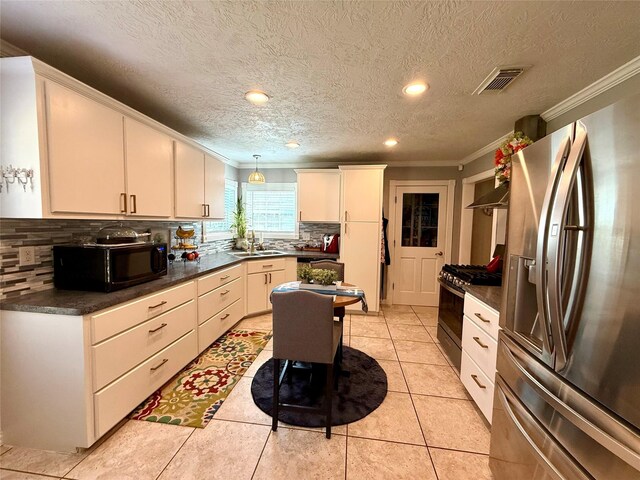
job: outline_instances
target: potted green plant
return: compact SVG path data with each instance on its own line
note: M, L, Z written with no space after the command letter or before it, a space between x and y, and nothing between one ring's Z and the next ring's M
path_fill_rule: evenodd
M334 283L337 279L337 272L326 269L314 269L307 265L300 265L297 270L299 280L301 281L300 288L307 289L328 289L332 290L337 288Z
M235 231L236 249L246 249L247 245L247 241L246 237L247 231L247 224L245 207L242 201L242 195L237 200L235 209L233 213L233 221L230 227L232 231Z

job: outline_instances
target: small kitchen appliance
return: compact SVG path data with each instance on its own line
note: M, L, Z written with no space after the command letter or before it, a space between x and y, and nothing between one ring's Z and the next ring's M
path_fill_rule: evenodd
M159 278L167 274L167 244L139 243L124 243L120 244L111 244L59 245L53 247L54 269L54 287L61 289L109 292L125 288Z
M322 251L325 253L339 253L339 240L340 234L336 233L337 234L327 234L323 235L322 240Z

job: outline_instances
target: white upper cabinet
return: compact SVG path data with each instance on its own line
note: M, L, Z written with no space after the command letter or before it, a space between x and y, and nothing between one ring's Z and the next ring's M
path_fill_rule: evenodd
M151 217L172 217L172 171L173 149L172 139L167 135L132 119L125 117L126 190L127 196L127 215Z
M219 160L187 144L176 141L175 160L175 216L183 218L204 218L219 219L224 218L224 186L225 179L224 164Z
M205 183L204 188L204 202L206 206L206 212L207 218L216 219L223 219L225 215L224 204L225 182L225 167L224 163L212 156L205 154L204 167L204 179Z
M124 197L123 118L122 114L55 83L46 81L46 119L51 212L105 214L117 214L124 213Z
M303 222L318 222L329 223L333 222L340 223L340 185L341 177L340 170L335 169L333 170L296 170L297 175L298 215L298 221Z
M341 166L342 176L342 185L343 205L342 220L348 222L358 222L362 221L371 222L377 222L381 220L382 191L383 166L382 168L364 166L360 167L345 167Z
M206 216L206 210L204 188L205 188L204 169L205 156L203 152L193 147L182 142L176 141L175 146L175 217L198 218L202 218Z
M86 218L106 219L147 218L224 218L224 163L184 136L66 75L32 57L0 58L0 100L3 120L0 124L0 162L4 168L11 166L22 171L21 176L0 191L0 218ZM174 140L179 158L174 160Z

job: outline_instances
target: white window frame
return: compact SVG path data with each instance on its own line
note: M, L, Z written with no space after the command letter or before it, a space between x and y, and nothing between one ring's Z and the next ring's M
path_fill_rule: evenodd
M267 183L259 185L255 185L244 182L242 184L242 197L245 202L247 197L246 192L251 190L258 191L267 191L272 190L276 191L289 190L293 190L295 202L294 207L294 212L297 211L297 182ZM263 231L257 230L255 231L256 237L260 236L266 239L299 239L299 223L296 216L294 223L295 232L285 232ZM248 230L247 235L249 236L251 230Z
M206 228L207 223L214 222L218 222L221 220L213 221L202 221L202 230L203 242L208 242L216 240L229 240L234 238L234 232L230 229L227 231L210 231ZM230 179L225 179L225 191L228 185L232 185L235 189L235 198L237 199L240 186L238 181ZM227 213L225 209L225 217ZM235 203L233 208L235 209Z

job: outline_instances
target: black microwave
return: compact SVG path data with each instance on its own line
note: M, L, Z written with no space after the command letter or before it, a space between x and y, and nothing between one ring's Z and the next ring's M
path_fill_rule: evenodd
M54 271L54 287L61 289L98 291L109 292L128 287L159 278L167 274L167 244L137 243L124 245L102 245L98 244L78 245L61 245L53 247Z

